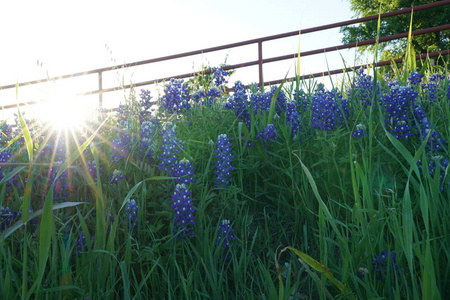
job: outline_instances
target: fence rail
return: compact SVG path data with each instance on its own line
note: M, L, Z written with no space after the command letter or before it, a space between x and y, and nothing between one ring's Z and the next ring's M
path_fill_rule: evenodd
M97 74L98 82L98 88L78 94L80 96L93 95L98 94L99 107L103 107L103 94L109 92L133 87L144 86L166 81L175 78L179 79L193 77L199 72L182 74L177 75L108 88L103 88L103 73L123 68L129 68L186 57L244 46L257 44L258 48L258 59L237 64L224 66L223 70L233 70L246 67L258 65L259 81L259 86L279 83L283 80L263 81L263 64L291 59L298 57L298 53L268 58L263 58L263 50L262 46L263 42L316 32L360 23L409 13L447 5L450 5L450 0L445 0L432 3L371 16L324 25L310 28L299 31L295 31L274 35L208 48L129 63L102 68L59 76L7 85L0 87L0 91L20 87L83 76ZM375 38L358 42L301 52L299 56L303 57L323 53L375 44L377 42ZM319 77L327 75L333 75L350 71L356 68L366 68L368 65L360 65L349 68L345 68L303 75L301 77L305 78L312 77ZM412 36L416 36L446 30L450 30L450 24L446 24L411 32ZM436 57L450 54L450 48L446 50L424 54L417 55L416 59L423 59L429 57ZM388 36L380 37L378 42L385 42L408 37L408 32ZM40 101L28 101L14 104L0 106L0 110L12 108L19 106L35 104ZM388 65L394 62L399 63L403 59L397 59L393 61L382 61L375 64L377 66L381 66ZM213 70L203 70L202 74L209 74ZM294 78L289 78L286 80L291 80Z

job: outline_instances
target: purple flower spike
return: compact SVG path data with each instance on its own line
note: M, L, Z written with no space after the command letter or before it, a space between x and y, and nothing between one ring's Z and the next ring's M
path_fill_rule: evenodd
M236 238L234 234L235 230L231 227L230 222L229 220L222 220L219 226L218 231L218 236L216 240L216 245L218 245L223 242L223 249L226 250L230 247L231 244Z
M138 206L135 200L133 199L128 199L127 202L125 209L125 218L127 222L128 230L130 231L136 227L137 227L138 221Z
M118 170L114 170L113 174L110 177L111 184L112 183L118 183L126 177L124 173L122 171Z
M196 222L194 220L195 209L193 207L193 201L191 197L191 192L187 190L185 184L177 184L174 192L171 197L172 202L171 207L173 211L175 216L171 220L174 224L174 233L178 234L178 238L182 238L188 236L194 236L194 226Z
M278 132L274 125L273 124L269 124L264 131L259 132L256 137L257 138L263 141L264 146L265 148L269 148L271 144L273 144L276 139L277 141L278 137Z
M217 157L215 176L216 174L215 183L215 187L224 187L224 188L228 187L229 182L231 179L231 171L235 169L231 164L231 162L234 157L231 153L231 148L232 144L229 140L226 134L222 134L218 136L216 154L216 159Z

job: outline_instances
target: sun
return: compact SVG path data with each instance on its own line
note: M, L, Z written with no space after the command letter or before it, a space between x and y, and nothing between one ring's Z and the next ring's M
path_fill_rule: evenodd
M39 104L36 113L38 119L56 131L63 130L69 130L74 131L81 129L86 123L91 110L85 106L82 100L76 97L52 97Z

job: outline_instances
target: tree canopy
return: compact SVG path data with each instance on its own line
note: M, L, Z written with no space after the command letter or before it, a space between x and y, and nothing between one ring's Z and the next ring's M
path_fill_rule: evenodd
M429 3L436 2L432 0L349 0L351 4L351 9L356 13L355 17L363 17L421 5ZM450 18L450 5L447 5L439 7L415 12L413 10L412 31L447 24ZM446 49L450 49L450 30L441 31L412 37L412 45L416 53L427 53ZM340 29L344 36L342 40L343 43L350 43L375 38L377 34L378 21L374 20L354 26L347 26ZM408 32L410 27L411 13L402 15L381 19L380 30L380 36L387 36L400 33ZM405 52L407 43L407 39L401 39L389 42L381 43L378 49L382 59L388 59L401 57ZM359 48L362 52L374 46L367 46Z

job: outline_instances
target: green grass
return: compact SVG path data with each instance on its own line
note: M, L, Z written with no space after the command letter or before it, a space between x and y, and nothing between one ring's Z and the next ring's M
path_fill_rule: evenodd
M155 152L154 161L138 159L140 102L132 97L128 99L128 116L124 128L133 134L130 152L120 162L110 162L111 142L118 137L117 116L113 113L102 123L93 123L83 135L62 137L66 153L64 161L56 163L51 157L58 157L57 135L34 122L28 123L19 115L20 125L13 136L1 136L1 150L14 153L14 162L2 163L0 190L2 206L23 214L2 230L0 241L0 289L5 299L146 299L446 299L450 292L450 204L448 169L438 170L430 176L427 164L417 165L418 160L428 161L426 142L414 137L406 141L396 139L387 127L379 95L373 94L371 107L364 107L359 100L363 96L356 93L350 105L350 116L342 126L328 132L313 128L310 108L300 108L302 132L293 138L284 114L278 115L275 108L277 93L284 93L288 99L295 101L293 92L303 90L305 99L311 103L317 83L298 80L278 87L267 114L253 114L249 129L234 113L223 106L232 94L225 94L211 107L195 106L189 112L170 115L161 111L157 116L161 123L171 121L177 125L177 136L186 146L178 155L178 159L187 158L195 167L195 182L188 185L196 211L195 236L180 240L173 232L171 198L175 185L172 177L158 168L161 128L154 132L152 148ZM434 127L445 140L450 141L448 85L449 70L428 68L427 74L441 73L445 75L437 100L430 103L428 93L419 87L419 99ZM231 139L234 158L231 183L227 189L214 187L216 136L225 133ZM237 237L226 254L216 242L219 224L222 219L229 219ZM372 260L385 249L396 252L397 271L388 263L382 280L377 280ZM131 231L124 218L127 199L135 199L139 207L137 228ZM268 124L274 124L278 130L279 139L267 148L255 137ZM188 83L190 93L211 87L213 78L200 77ZM347 89L356 77L349 75L348 82L341 83L339 92L346 98L356 91ZM350 135L360 123L365 124L368 135L358 139ZM116 169L125 173L126 179L114 185L109 178ZM76 253L81 231L86 236L87 244L80 255ZM379 68L376 79L382 88L388 86ZM64 182L71 182L66 194L59 194ZM90 174L89 167L93 161L101 168ZM48 167L56 168L55 177L48 177ZM449 149L446 145L439 155L448 158ZM20 181L16 186L7 185L13 177Z

